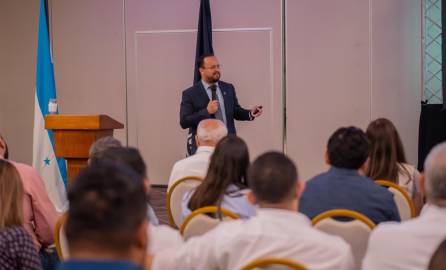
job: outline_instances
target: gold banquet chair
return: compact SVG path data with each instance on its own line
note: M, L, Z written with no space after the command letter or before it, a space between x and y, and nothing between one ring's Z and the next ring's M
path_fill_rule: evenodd
M168 215L170 224L174 227L179 228L182 223L183 219L181 213L181 205L184 194L190 191L198 186L202 182L202 178L194 176L188 176L180 179L174 183L167 193L167 203L166 201L167 211Z
M270 258L262 258L256 259L241 268L241 270L267 269L283 269L304 270L309 270L305 266L295 261L289 259L269 257Z
M375 183L387 188L394 196L394 200L398 209L399 214L402 221L410 219L416 217L416 210L415 205L413 201L407 191L400 186L390 181L386 180L376 180Z
M209 231L217 226L221 222L225 220L237 219L240 217L233 212L227 209L215 206L208 206L197 209L187 216L184 220L183 224L181 225L180 232L184 239L187 240L192 237L201 235ZM215 214L215 216L222 218L213 218L206 214Z
M315 228L330 234L342 237L346 242L350 244L352 250L355 263L355 269L360 269L361 263L366 251L367 246L370 233L374 229L375 225L374 222L364 215L355 211L344 209L334 209L321 213L312 219L312 223ZM340 221L333 218L335 217L344 217L352 219L351 221Z
M64 228L67 217L66 213L59 217L55 225L54 232L54 239L57 253L61 262L62 261L69 259L69 254L68 241L65 234L65 230Z

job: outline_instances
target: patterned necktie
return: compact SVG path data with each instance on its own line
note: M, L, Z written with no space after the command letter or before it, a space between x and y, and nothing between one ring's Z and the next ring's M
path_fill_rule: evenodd
M217 100L219 103L218 109L214 116L217 119L222 120L220 121L224 122L223 116L221 108L221 102L218 97L217 92L217 86L214 84L210 85L210 87L212 100Z

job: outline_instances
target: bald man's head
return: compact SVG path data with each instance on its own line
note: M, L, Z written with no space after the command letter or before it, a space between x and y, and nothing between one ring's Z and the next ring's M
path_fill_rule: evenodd
M226 126L222 121L215 119L205 119L207 120L202 120L199 124L197 128L197 136L196 138L198 146L215 146L222 138L226 136L228 132Z

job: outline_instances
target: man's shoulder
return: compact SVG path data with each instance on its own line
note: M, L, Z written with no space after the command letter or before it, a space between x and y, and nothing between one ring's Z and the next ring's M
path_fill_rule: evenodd
M202 88L201 83L202 82L199 82L191 86L184 90L182 91L183 95L193 95L197 92L196 91L201 89Z
M9 162L15 166L17 170L22 169L20 170L35 171L35 169L31 166L27 164L14 161L10 160L8 160Z
M228 91L235 91L235 89L233 85L233 84L223 81L219 81L218 83L220 88L225 90Z
M392 221L388 222L384 222L378 225L372 232L370 237L376 241L380 242L381 241L385 242L394 239L406 238L412 236L415 234L419 233L422 226L423 220L418 217L418 218L413 219L402 222L398 222Z
M186 167L186 168L193 164L200 163L209 163L210 154L208 155L195 155L197 154L190 156L177 161L174 165L174 168L177 169L183 168Z
M23 163L12 161L10 161L14 166L17 170L22 178L24 178L24 180L35 179L40 178L40 177L36 169L29 165Z
M387 199L392 201L394 200L394 196L387 188L380 185L374 182L375 181L367 177L364 177L366 180L362 186L364 187L364 189L368 190L369 194L372 195L383 198L387 198Z
M328 183L328 185L331 185L330 177L328 173L329 172L323 172L316 175L309 179L306 183L306 188L310 187L314 188L321 187L326 188Z

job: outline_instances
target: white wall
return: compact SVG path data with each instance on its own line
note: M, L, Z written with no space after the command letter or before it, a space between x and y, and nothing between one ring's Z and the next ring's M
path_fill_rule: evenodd
M0 42L0 131L8 142L10 150L10 158L23 162L32 163L32 137L34 105L35 83L35 70L37 43L38 1L18 0L12 1L0 1L0 31L1 35Z
M123 0L95 0L57 1L53 0L51 7L52 18L51 22L53 37L53 57L58 98L61 113L68 114L106 114L126 125L126 98L125 51L123 19ZM126 139L126 130L117 130L114 135L125 143Z
M410 163L417 164L418 122L420 110L421 68L421 3L417 0L349 0L324 1L304 0L297 1L289 0L287 4L287 106L288 117L287 138L287 149L290 156L298 163L302 178L306 179L326 168L323 157L329 136L340 126L354 125L365 129L370 121L380 117L386 117L395 123L401 135Z
M179 126L179 110L181 99L181 92L192 85L195 54L196 34L195 30L198 19L199 1L189 1L189 5L184 6L184 0L168 1L149 1L134 0L126 2L126 12L129 97L129 142L140 149L149 165L150 177L153 184L166 184L173 163L185 156L187 130L182 130ZM266 0L258 0L242 1L212 1L214 37L214 50L220 60L222 68L222 80L234 83L240 104L248 108L256 104L263 104L266 112L264 116L256 121L237 124L238 134L247 141L253 156L272 148L281 149L282 141L281 121L280 62L280 10L277 2ZM179 8L182 12L175 16L166 16L166 11ZM255 5L260 12L245 13L240 11L248 9Z
M400 131L410 162L416 163L421 74L421 3L417 0L290 0L286 2L287 56L287 152L298 164L302 178L306 179L325 168L322 159L328 137L338 126L355 125L365 128L370 120L380 117L390 118ZM166 183L169 171L174 161L184 156L186 132L179 127L179 106L181 91L191 85L199 0L92 0L60 1L50 0L56 83L62 113L106 113L127 125L125 130L117 131L118 139L140 148L149 166L149 174L155 184ZM211 0L214 31L214 48L222 64L222 79L235 84L240 103L247 107L260 103L264 105L264 116L251 123L237 123L239 134L249 143L252 157L268 149L282 150L282 114L280 14L280 1L270 0ZM5 35L0 42L0 98L0 129L7 137L13 151L13 158L31 163L35 52L37 36L37 1L17 0L0 2L0 28Z

